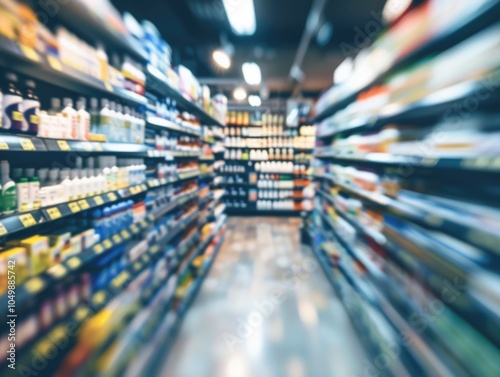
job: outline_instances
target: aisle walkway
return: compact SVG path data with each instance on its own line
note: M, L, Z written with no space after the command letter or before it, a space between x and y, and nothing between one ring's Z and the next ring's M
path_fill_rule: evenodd
M160 376L182 377L349 377L356 375L362 376L363 352L342 306L309 249L299 245L299 219L263 218L230 218L226 240L209 276L184 321L179 335Z

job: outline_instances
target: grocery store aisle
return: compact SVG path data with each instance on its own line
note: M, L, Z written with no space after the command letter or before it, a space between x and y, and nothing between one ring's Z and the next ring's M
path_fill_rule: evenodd
M348 377L359 373L364 355L347 315L309 249L300 246L299 219L264 218L230 218L226 240L213 267L197 299L188 313L160 376L185 377L326 377L333 376Z

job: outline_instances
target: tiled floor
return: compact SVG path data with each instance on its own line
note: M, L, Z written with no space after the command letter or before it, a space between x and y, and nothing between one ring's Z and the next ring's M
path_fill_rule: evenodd
M365 356L345 311L309 249L300 245L299 219L276 218L233 218L229 219L226 240L211 271L198 297L185 318L179 335L160 376L183 377L344 377L363 376L362 367Z

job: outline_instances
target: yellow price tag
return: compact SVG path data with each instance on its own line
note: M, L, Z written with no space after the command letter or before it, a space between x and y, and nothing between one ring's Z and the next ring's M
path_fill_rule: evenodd
M162 178L160 181L161 186L162 185L166 185L167 183L167 179L166 178Z
M9 150L9 145L5 142L3 138L0 138L0 150Z
M73 214L81 211L80 206L75 202L71 202L73 203L69 203L68 206L70 210Z
M20 138L20 144L23 150L28 151L35 151L36 149L31 139L24 138Z
M133 224L130 228L132 232L132 233L136 234L139 233L139 227L138 229L137 225Z
M71 149L69 145L66 140L58 140L57 143L61 151L70 151Z
M51 220L56 220L62 217L60 210L56 207L55 207L47 209L47 213L48 215Z
M102 243L105 249L109 249L113 247L113 242L112 244L111 240L107 239L102 242L104 243Z
M103 292L98 292L93 296L92 301L94 305L101 305L105 302L106 298L106 294Z
M136 195L138 192L137 193L137 188L138 187L134 186L130 188L130 191L132 195Z
M118 200L118 198L116 194L114 193L108 193L107 195L109 199L109 200L114 201Z
M72 257L66 262L69 267L74 270L80 267L81 265L81 260L77 257Z
M124 230L121 232L121 236L126 240L130 238L131 237L130 233L126 230Z
M150 253L154 255L155 254L157 254L160 250L159 246L157 245L153 246L150 250Z
M136 271L140 271L142 268L142 264L138 262L135 262L134 265L134 270Z
M149 225L148 224L145 220L141 220L139 223L139 224L141 228L145 228Z
M96 145L95 143L95 151L100 152L104 151L103 150L103 148L101 144L97 143Z
M81 306L83 307L78 308L75 313L75 317L77 321L83 321L87 316L89 312L88 308Z
M38 293L39 292L43 289L45 284L44 284L43 280L38 277L36 277L29 279L24 285L26 290L32 294Z
M40 61L40 58L36 51L31 47L29 46L23 45L21 44L20 46L21 50L26 57L31 60L38 62Z
M78 205L80 206L81 210L86 210L90 208L90 206L87 200L83 199L83 200L78 201Z
M32 227L30 226L34 226L37 224L35 219L34 219L33 215L29 214L24 214L26 215L21 215L20 214L19 219L25 228Z
M7 234L8 232L6 228L3 223L0 222L0 236L3 236Z
M63 69L61 62L56 58L54 56L48 55L47 58L49 64L53 69L58 71L62 71Z
M53 267L48 270L48 273L54 277L59 278L66 276L67 272L66 268L62 265L60 264Z
M102 197L101 196L97 196L93 198L95 203L96 203L97 206L100 206L104 204L104 201Z
M93 247L93 251L97 254L100 254L104 252L104 248L103 245L99 244Z
M104 82L105 87L107 91L112 92L114 92L113 86L108 82L106 82L108 81Z
M116 234L112 237L114 243L116 244L120 244L122 241L122 237L121 239L120 235Z

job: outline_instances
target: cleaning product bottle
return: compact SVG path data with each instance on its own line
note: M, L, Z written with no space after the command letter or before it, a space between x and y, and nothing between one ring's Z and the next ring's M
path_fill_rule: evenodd
M62 169L60 174L62 190L64 198L65 198L65 202L68 202L76 199L74 196L74 188L73 183L70 176L71 172L72 171L68 168L63 168L65 169Z
M105 135L108 141L110 141L110 136L112 133L112 122L111 118L112 114L110 109L109 106L109 101L106 99L102 99L101 104L101 109L99 114L100 124L100 133Z
M25 170L25 174L28 179L29 202L30 209L39 209L41 205L39 193L40 189L40 183L39 179L35 174L35 168L29 168Z
M24 117L23 130L24 130L31 135L37 135L39 130L40 120L39 114L40 110L40 101L38 97L35 93L36 87L34 80L27 80L25 84L26 88L23 103L23 113Z
M85 98L80 98L77 103L77 109L78 107L77 116L77 121L78 127L77 138L80 140L89 140L90 129L91 119L90 113L86 111L86 102Z
M91 98L90 103L90 115L91 119L90 132L96 134L97 134L101 133L100 128L100 116L99 102L97 98Z
M1 179L1 211L3 215L11 214L15 212L17 207L17 198L16 185L14 181L10 177L10 167L8 161L1 161L0 165Z
M74 108L72 99L68 98L64 98L63 102L64 108L62 111L62 115L66 120L66 127L68 127L69 134L68 138L73 140L78 138L78 113Z
M8 130L12 132L22 132L23 126L23 120L22 107L23 99L20 91L16 88L17 76L13 73L7 73L5 77L6 79L5 87L3 97L3 120L2 127L4 130Z
M59 98L51 98L51 107L48 113L50 121L47 125L48 130L47 132L47 137L52 138L65 138L63 135L65 131L65 119L61 116L60 112L61 108L61 102Z

